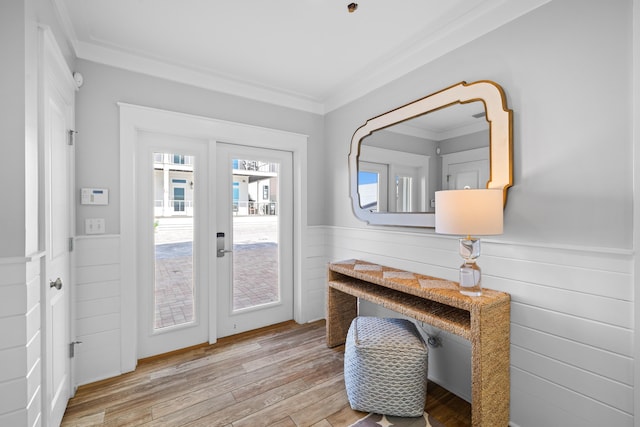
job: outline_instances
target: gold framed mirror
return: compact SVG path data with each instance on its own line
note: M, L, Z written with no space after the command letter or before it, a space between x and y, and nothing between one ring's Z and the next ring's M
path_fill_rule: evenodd
M372 225L435 227L434 191L466 187L501 189L506 204L507 190L512 184L512 111L508 109L504 92L496 82L482 80L471 83L462 82L370 119L353 134L349 156L350 192L355 216Z

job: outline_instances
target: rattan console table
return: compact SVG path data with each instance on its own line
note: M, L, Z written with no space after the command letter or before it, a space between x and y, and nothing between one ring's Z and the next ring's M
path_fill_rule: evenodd
M364 299L467 339L471 342L472 425L492 427L507 426L509 421L510 387L510 294L483 288L483 296L471 297L460 294L457 283L358 260L347 260L329 264L327 306L327 346L332 347L344 344L350 323L357 315L357 298Z

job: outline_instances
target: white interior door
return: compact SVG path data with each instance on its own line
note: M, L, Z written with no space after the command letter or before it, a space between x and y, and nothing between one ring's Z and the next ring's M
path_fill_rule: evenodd
M292 152L217 143L216 150L216 190L215 205L217 229L216 239L217 295L217 336L221 337L293 319L293 208Z
M43 176L41 180L43 199L43 241L46 252L42 277L42 317L44 378L43 379L43 424L47 426L56 426L60 424L68 401L72 393L71 382L71 355L70 351L71 335L70 303L71 281L71 251L72 226L74 222L73 197L74 146L69 145L70 131L73 127L74 113L74 91L72 87L65 88L51 75L46 75L44 81L42 123L42 166Z
M443 167L442 168L442 188L450 190L461 189L468 187L474 189L485 188L489 179L489 161L488 156L489 154L488 149L477 149L448 154L442 156Z
M209 191L208 172L208 141L157 133L139 132L137 159L138 300L138 358L147 357L207 342L209 326L209 246L208 195Z

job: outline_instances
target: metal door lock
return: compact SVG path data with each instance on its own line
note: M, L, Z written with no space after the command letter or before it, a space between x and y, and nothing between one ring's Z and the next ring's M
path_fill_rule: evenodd
M217 257L224 257L226 253L231 253L234 251L225 249L225 233L221 232L217 232L216 250L217 248L216 253Z

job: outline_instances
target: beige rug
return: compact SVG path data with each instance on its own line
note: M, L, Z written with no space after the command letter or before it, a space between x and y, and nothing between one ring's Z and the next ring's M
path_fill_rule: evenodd
M354 423L348 427L445 427L444 425L425 412L423 417L412 418L396 417L371 413Z

